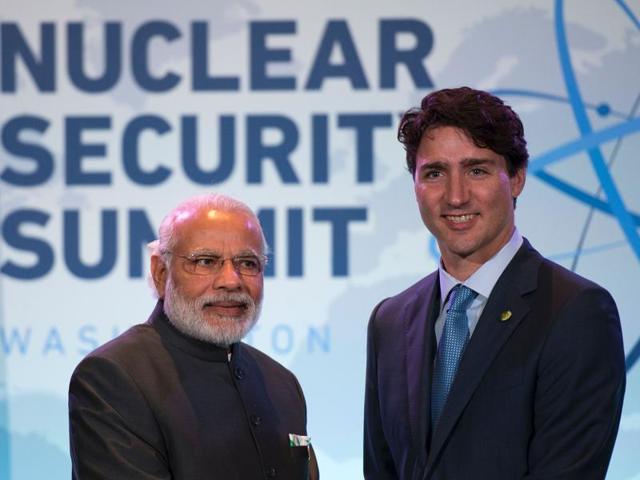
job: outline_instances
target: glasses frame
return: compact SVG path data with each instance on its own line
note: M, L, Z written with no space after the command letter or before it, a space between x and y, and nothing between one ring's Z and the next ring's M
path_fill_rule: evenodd
M161 254L172 255L187 261L183 263L183 268L186 273L198 276L206 276L218 274L223 269L225 261L231 260L234 270L238 275L251 277L255 277L263 273L269 258L265 255L247 254L236 255L229 257L224 257L211 253L202 252L192 253L188 255L182 255L169 250L164 250ZM249 258L256 259L259 266L259 271L252 273L246 271L242 271L242 268L238 266L238 261ZM197 272L198 266L196 262L202 258L208 258L212 260L217 259L218 263L214 266L205 272Z

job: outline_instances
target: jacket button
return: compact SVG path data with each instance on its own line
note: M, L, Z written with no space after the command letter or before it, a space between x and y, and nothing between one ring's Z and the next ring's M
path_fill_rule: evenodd
M258 426L261 424L261 420L262 420L260 416L253 414L255 415L251 415L250 420L253 426Z
M275 478L277 475L277 471L275 467L271 467L267 469L267 476L270 478Z
M240 380L244 378L245 376L245 371L240 367L236 367L234 371L234 374L236 378Z

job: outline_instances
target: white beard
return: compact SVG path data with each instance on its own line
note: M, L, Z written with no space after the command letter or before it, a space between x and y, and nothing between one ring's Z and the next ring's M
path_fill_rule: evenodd
M226 347L241 340L251 329L256 323L260 313L261 305L261 300L256 304L247 293L219 293L204 295L193 300L186 300L173 285L170 276L166 282L164 301L164 310L171 323L179 330L186 335L219 346ZM204 304L222 301L242 302L247 306L244 314L238 317L204 313Z

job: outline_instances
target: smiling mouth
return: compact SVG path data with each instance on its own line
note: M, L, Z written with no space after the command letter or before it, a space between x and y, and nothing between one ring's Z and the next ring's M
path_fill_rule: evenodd
M453 223L462 223L467 222L471 220L477 216L479 214L465 214L461 215L444 215L444 218L449 221Z

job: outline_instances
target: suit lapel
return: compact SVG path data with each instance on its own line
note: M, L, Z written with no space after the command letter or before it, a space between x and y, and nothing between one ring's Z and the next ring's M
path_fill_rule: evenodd
M537 273L541 258L526 241L500 277L491 294L460 362L458 371L432 440L428 462L429 467L435 462L445 442L477 387L496 356L510 336L530 310L530 306L524 295L536 289ZM502 320L502 312L510 312L510 316L506 321Z
M424 279L423 286L407 304L405 308L403 317L405 329L406 349L406 364L409 422L413 441L418 457L418 462L425 465L426 445L426 439L429 438L430 420L428 412L430 412L431 368L426 368L431 362L434 356L435 346L434 324L437 317L439 304L439 285L437 279L437 271Z

